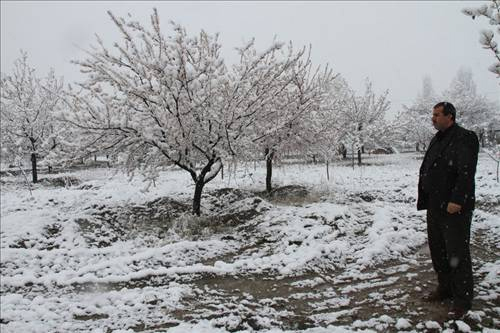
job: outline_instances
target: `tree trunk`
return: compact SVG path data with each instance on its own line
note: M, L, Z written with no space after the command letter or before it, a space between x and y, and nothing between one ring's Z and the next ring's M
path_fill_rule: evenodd
M499 181L499 173L500 165L500 161L497 161L496 174L496 180L498 184Z
M272 188L272 162L274 155L274 150L271 150L268 148L265 149L266 159L266 190L268 194L271 194Z
M326 160L326 166L327 178L328 182L330 180L329 173L329 162L327 158Z
M358 149L358 155L357 153L358 157L357 155L358 161L358 165L361 165L362 162L361 157L361 151L362 150Z
M195 185L195 189L193 201L193 214L200 216L201 198L203 188L205 184L204 179L200 178L196 183Z
M316 155L314 154L312 155L313 159L313 164L316 165L317 163L316 159Z
M352 167L354 170L355 161L354 152L354 148L355 148L353 144L351 147L351 153Z
M484 132L481 130L478 134L478 139L480 143L481 147L485 148L484 147Z
M32 153L31 155L32 169L32 179L33 183L37 183L38 182L37 169L37 160L36 153Z
M221 169L221 179L224 179L224 167L222 164Z
M347 159L347 149L344 144L341 144L340 147L340 152L342 156L342 157L344 160Z
M222 166L222 162L221 161L220 168L213 172L210 170L219 159L214 157L210 159L201 171L197 177L194 170L190 170L192 178L195 182L195 189L193 201L193 214L200 216L201 198L203 189L205 184L209 182L216 177Z

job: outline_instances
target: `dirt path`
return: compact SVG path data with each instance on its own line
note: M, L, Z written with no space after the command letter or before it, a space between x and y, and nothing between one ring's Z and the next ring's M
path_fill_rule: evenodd
M420 331L440 331L436 324L442 328L453 327L453 322L446 320L450 302L428 304L421 299L424 294L435 287L434 275L427 247L425 246L405 261L387 263L357 274L361 278L353 280L349 268L341 272L335 271L309 272L293 277L282 278L271 275L225 276L206 275L191 281L194 292L193 296L185 300L185 309L174 314L179 321L224 318L232 318L232 320L220 320L220 326L234 331L252 328L256 330L277 326L284 329L303 329L320 326L343 325L358 328L374 328L378 331L391 332L400 331L395 326L398 318L405 318L410 324L409 329L416 329ZM464 320L472 329L481 331L485 327L498 329L500 324L498 310L500 299L487 300L476 297L471 316ZM473 247L475 273L480 269L481 262L495 261L500 258L478 245L482 243L481 235L476 235ZM483 276L477 272L475 276L476 294L483 294L486 287L482 283Z

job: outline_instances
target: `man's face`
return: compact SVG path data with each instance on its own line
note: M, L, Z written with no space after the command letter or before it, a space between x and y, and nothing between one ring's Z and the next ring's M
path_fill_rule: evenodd
M449 127L453 124L452 116L451 114L447 115L444 115L443 110L444 109L441 105L441 107L434 108L432 114L432 121L434 128L438 130L443 131Z

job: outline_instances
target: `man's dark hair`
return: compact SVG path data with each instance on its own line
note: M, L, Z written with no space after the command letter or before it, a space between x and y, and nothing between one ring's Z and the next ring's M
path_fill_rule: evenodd
M456 115L456 110L452 103L446 102L439 102L432 108L435 109L441 107L443 107L443 114L446 115L452 115L452 120L455 121Z

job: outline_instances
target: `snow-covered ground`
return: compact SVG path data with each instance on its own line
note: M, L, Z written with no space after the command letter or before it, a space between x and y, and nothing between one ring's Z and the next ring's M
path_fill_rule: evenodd
M485 155L480 155L476 180L478 202L473 224L472 250L476 288L475 304L466 322L445 322L446 305L428 306L419 298L434 286L434 277L427 251L424 213L415 210L416 185L421 156L416 153L367 157L367 165L353 168L340 161L330 167L330 181L324 165L282 164L273 171L273 183L278 190L272 199L259 194L265 187L264 165L238 165L235 172L228 167L224 179L219 176L205 187L202 203L202 217L189 215L193 186L187 172L175 169L162 173L156 184L146 192L140 176L131 180L114 169L89 169L62 174L42 175L47 181L35 185L31 195L21 177L2 177L1 206L1 332L253 332L285 332L299 329L305 332L475 330L492 331L500 328L500 186L495 180L495 164Z

